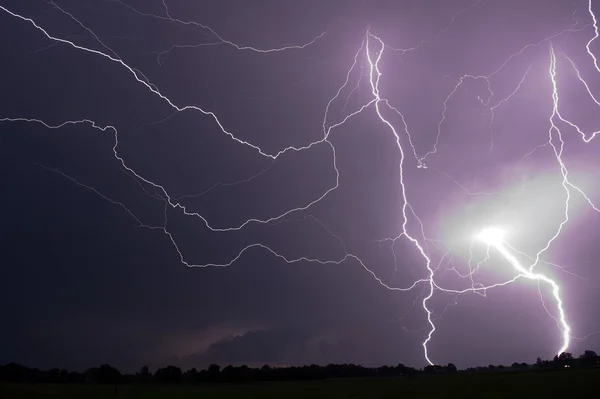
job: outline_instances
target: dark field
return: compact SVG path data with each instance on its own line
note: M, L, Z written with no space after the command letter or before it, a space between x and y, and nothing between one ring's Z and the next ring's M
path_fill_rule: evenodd
M115 394L115 386L101 385L53 384L32 384L0 383L0 399L21 398L152 398L156 399L203 398L391 398L558 398L592 398L599 397L600 369L583 370L535 371L475 373L460 373L453 375L420 376L401 378L342 379L304 382L282 382L245 384L197 385L122 385L118 387L118 394Z

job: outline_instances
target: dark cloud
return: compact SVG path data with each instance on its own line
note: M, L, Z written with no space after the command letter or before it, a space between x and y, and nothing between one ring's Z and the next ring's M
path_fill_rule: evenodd
M193 355L186 359L187 364L202 364L211 363L236 365L241 364L284 364L290 355L297 355L305 347L309 337L306 332L295 329L282 330L250 331L244 334L225 338L214 343L199 355Z

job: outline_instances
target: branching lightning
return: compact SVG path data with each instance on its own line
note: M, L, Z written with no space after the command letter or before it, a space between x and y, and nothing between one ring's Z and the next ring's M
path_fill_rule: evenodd
M540 273L534 273L521 265L519 261L506 247L504 241L506 233L502 229L494 227L489 227L484 229L476 236L478 240L498 251L514 268L520 275L526 278L543 282L550 285L555 300L559 315L557 322L562 331L563 337L563 344L557 353L561 353L567 350L570 340L570 328L566 320L565 312L563 308L563 302L560 296L558 284L553 280Z
M556 310L551 311L541 299L546 312L555 320L563 339L557 353L566 352L572 337L566 307L558 281L537 270L539 263L550 264L566 272L561 266L542 259L570 220L570 204L574 195L582 196L594 211L600 212L589 196L569 179L569 171L563 157L565 143L561 126L577 133L586 144L592 141L600 131L585 133L577 124L561 114L559 90L557 79L557 55L553 40L571 32L581 32L593 27L593 36L584 46L596 70L600 75L600 68L592 47L599 34L596 17L589 0L587 9L591 23L579 28L578 23L540 41L527 45L507 57L504 63L487 75L467 74L456 80L456 84L444 100L433 146L424 152L415 146L407 120L401 110L384 97L380 84L385 79L381 66L386 49L404 52L415 50L427 40L410 49L391 48L370 26L366 31L345 75L340 78L341 85L326 104L322 121L322 138L299 146L289 146L274 152L267 152L258 145L245 141L226 129L215 113L193 105L178 105L176 100L169 98L138 69L126 62L77 17L51 0L51 5L90 34L100 46L100 50L78 44L74 37L61 38L29 17L12 11L0 4L0 11L26 24L46 37L52 44L68 46L78 52L84 52L98 57L98 62L108 62L114 64L141 86L172 108L174 113L193 111L211 118L222 133L232 139L235 144L252 148L257 155L271 161L268 168L246 179L235 182L221 182L196 195L178 196L169 193L163 184L151 180L129 166L119 152L119 133L115 125L102 126L90 119L68 120L58 124L52 124L31 116L15 115L0 117L1 123L26 123L39 124L50 130L58 130L68 125L80 125L113 135L113 155L119 166L141 186L151 187L156 193L148 195L165 203L163 224L159 226L146 225L123 203L110 198L89 184L83 183L56 169L48 168L124 210L142 227L160 231L168 237L183 264L188 267L229 267L251 250L260 249L288 264L309 263L328 265L350 262L357 264L382 287L388 290L406 292L420 286L425 290L420 302L426 321L426 333L422 342L424 357L429 364L434 364L428 346L436 331L436 323L449 307L456 304L460 295L474 293L483 296L490 290L500 288L521 279L531 280L551 291ZM470 238L470 253L467 262L468 272L463 272L456 267L444 269L441 264L449 261L451 249L446 248L442 240L428 238L426 224L418 215L410 199L410 188L405 177L405 170L410 166L428 170L428 163L438 152L450 101L467 80L485 81L486 95L476 97L489 113L490 152L494 149L493 129L496 110L517 95L526 80L530 78L532 65L527 68L506 97L497 100L493 91L492 78L514 59L530 49L546 44L549 49L548 83L552 89L552 107L548 121L547 141L526 154L527 157L539 148L551 147L554 155L564 195L564 212L559 223L550 234L545 244L532 257L518 250L508 242L509 234L502 226L479 226ZM338 189L340 174L331 135L367 109L373 109L380 124L391 133L399 156L398 175L401 198L401 218L396 236L379 240L392 242L392 253L397 266L394 244L399 240L407 240L421 257L424 276L400 288L384 281L357 255L349 252L343 240L319 220L306 214L309 209ZM309 151L317 146L326 146L331 152L332 166L335 176L328 189L315 195L311 201L291 207L284 212L263 219L249 218L236 226L217 226L205 216L187 209L179 200L187 197L204 195L216 187L250 182L274 166L278 159L292 152ZM297 214L314 220L333 237L341 242L344 253L339 259L322 259L307 257L288 257L259 242L245 246L228 261L220 263L196 263L188 261L170 230L168 211L199 219L203 226L214 232L230 232L242 230L250 225L271 225ZM176 44L158 54L158 61L175 48L196 48L208 45L227 45L236 50L267 54L301 50L328 37L322 32L307 43L267 49L238 44L226 39L207 25L173 17L165 0L162 1L164 15L145 13L120 0L113 0L117 5L138 15L169 23L193 26L210 34L211 41L199 44ZM476 281L476 276L485 268L485 264L497 259L497 255L515 273L512 277L496 283L484 285ZM440 313L432 311L431 300L438 291L455 295L455 300ZM349 99L361 86L363 80L368 80L369 100L351 110ZM469 285L465 288L445 287L438 276L445 270L450 270ZM600 103L572 59L564 55L578 79L593 102L600 107ZM472 192L447 173L442 172L469 196L483 195L492 196L498 193ZM480 0L455 14L452 20L431 40L437 40L443 30L447 30L457 17L484 1ZM343 101L342 115L331 116L332 104ZM484 258L476 260L475 247L485 245L486 253ZM354 71L358 69L367 69L353 82ZM391 115L400 117L401 127L395 126ZM434 250L444 254L434 263ZM436 173L440 170L433 167L425 173Z

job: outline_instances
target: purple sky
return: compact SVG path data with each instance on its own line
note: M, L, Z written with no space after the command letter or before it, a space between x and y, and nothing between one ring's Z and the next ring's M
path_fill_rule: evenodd
M592 135L600 129L600 43L593 13L600 14L600 5L586 0L380 1L227 1L57 0L50 2L0 0L0 53L0 128L3 195L1 313L9 326L0 335L9 348L0 358L39 367L85 368L105 361L130 372L146 364L204 367L209 364L289 365L310 363L427 364L423 343L426 339L429 361L463 367L550 358L566 343L574 354L600 345L597 270L600 197L597 181L599 143ZM503 228L505 243L485 243L476 236L487 227ZM556 298L562 300L562 321Z

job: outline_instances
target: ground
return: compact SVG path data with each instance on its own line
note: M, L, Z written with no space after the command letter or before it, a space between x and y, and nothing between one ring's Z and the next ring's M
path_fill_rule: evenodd
M186 385L120 385L116 395L114 386L63 384L30 384L0 383L0 398L7 399L29 398L33 399L50 398L146 398L150 399L227 398L457 398L463 399L468 398L588 398L595 398L600 386L600 368L591 370L576 370L503 372L424 376L408 378L343 379L303 382L286 382L243 384L227 384L194 386Z

